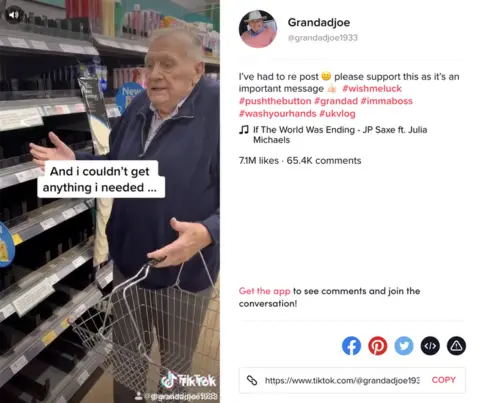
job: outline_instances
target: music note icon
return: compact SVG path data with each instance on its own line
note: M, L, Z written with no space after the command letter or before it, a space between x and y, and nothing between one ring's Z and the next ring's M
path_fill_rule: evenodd
M241 132L240 130L239 134L248 134L249 132L249 127L248 125L243 125L241 128Z

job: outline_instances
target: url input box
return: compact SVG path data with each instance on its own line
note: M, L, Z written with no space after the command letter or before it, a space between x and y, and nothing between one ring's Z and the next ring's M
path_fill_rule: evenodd
M465 368L375 368L240 368L240 393L253 394L360 394L457 394L465 393Z

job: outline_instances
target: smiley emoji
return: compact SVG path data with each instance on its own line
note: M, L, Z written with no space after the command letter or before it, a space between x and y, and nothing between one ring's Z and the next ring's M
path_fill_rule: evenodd
M321 75L322 79L325 81L327 81L331 79L331 73L327 71L324 71Z

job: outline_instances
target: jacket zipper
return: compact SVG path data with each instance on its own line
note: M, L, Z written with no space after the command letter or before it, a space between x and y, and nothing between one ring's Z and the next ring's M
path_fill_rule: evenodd
M140 155L140 159L144 159L147 152L152 146L154 142L158 137L162 135L162 131L165 127L166 123L168 126L169 122L169 121L173 121L183 119L191 119L195 117L193 116L178 116L169 119L161 125L155 134L146 151L145 148L145 142L143 134L142 137L142 154ZM164 147L157 149L158 153L162 151ZM144 126L141 131L145 130ZM165 144L165 142L162 143ZM145 126L145 121L144 124Z

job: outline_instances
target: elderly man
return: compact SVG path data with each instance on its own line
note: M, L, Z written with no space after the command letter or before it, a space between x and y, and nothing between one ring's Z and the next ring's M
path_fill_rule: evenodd
M245 21L248 25L250 29L242 34L242 39L245 43L251 47L258 48L262 48L267 46L271 44L275 38L277 32L275 32L266 26L264 24L265 17L262 17L261 12L257 10L249 13L249 17Z
M159 174L166 177L166 197L162 199L115 199L106 230L110 254L114 262L114 286L134 275L149 258L161 261L142 284L145 289L164 290L175 284L178 276L180 288L189 292L173 300L173 295L161 292L150 293L147 302L140 292L132 301L133 309L143 304L150 309L157 307L148 318L145 313L136 317L142 334L150 334L155 328L162 353L161 358L162 368L178 374L185 374L189 371L212 289L219 272L219 83L205 78L202 45L198 38L187 30L177 28L161 29L153 39L145 60L147 91L136 96L113 128L110 135L110 150L106 157L71 151L54 133L48 134L55 148L47 148L31 144L31 153L36 163L43 166L47 160L158 160ZM133 402L136 395L133 390L144 392L147 367L138 365L131 373L123 373L125 387L115 383L115 402ZM137 336L130 321L125 316L127 311L125 305L117 304L113 337L114 344L127 345ZM200 249L206 262L206 269L199 254ZM144 337L148 345L151 337ZM152 301L152 294L158 300Z

